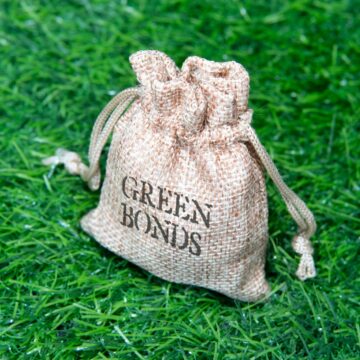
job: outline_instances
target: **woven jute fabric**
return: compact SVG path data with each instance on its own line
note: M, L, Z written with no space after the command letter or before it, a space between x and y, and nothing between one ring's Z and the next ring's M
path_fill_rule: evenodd
M77 154L60 149L55 156L45 160L46 164L63 163L72 174L80 174L93 190L100 186L99 158L109 135L113 135L106 166L106 173L98 206L82 218L81 227L107 249L165 280L204 287L244 301L254 301L266 296L270 291L265 276L265 259L268 240L268 204L263 169L267 170L277 186L291 214L300 228L293 242L294 250L302 256L297 275L300 279L316 276L309 237L315 232L315 220L305 204L286 186L251 126L252 110L248 108L249 76L244 67L234 61L218 63L193 56L186 59L180 70L165 53L157 51L139 51L129 58L140 85L117 95L100 114L91 137L89 154L90 168L83 164Z

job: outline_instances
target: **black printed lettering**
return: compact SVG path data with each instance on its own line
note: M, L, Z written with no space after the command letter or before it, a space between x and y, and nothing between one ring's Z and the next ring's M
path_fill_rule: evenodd
M129 176L125 176L122 181L122 193L125 200L128 199L129 205L126 201L121 203L120 224L129 228L133 228L141 234L148 234L150 242L151 238L159 240L175 249L182 250L188 249L189 253L195 256L201 256L201 231L211 226L211 210L213 206L207 203L201 203L197 200L190 197L179 192L173 191L161 186L153 186L150 182ZM199 230L193 231L189 231L186 225L187 222L198 225ZM136 202L147 205L146 207L141 206L137 208ZM190 229L193 230L194 226L193 224Z

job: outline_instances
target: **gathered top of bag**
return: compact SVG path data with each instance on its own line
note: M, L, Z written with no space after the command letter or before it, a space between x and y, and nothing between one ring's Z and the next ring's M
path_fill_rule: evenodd
M223 62L214 62L195 56L188 57L183 64L181 70L176 65L172 59L162 52L153 50L135 52L130 58L130 62L142 89L141 94L141 103L144 111L151 113L152 120L160 127L166 127L171 126L182 127L191 133L195 133L203 128L206 122L208 127L213 128L226 124L232 124L237 123L239 119L247 110L249 91L249 76L244 67L235 61Z

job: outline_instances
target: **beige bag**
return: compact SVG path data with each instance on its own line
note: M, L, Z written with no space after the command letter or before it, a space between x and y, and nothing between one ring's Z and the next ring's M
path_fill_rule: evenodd
M102 189L99 205L82 218L81 227L106 248L163 279L179 283L197 285L214 290L236 299L253 302L263 297L270 291L264 272L265 257L268 238L268 215L267 196L263 172L263 166L276 185L299 229L292 246L301 257L297 275L302 280L316 275L309 238L315 231L316 225L312 214L301 199L287 187L269 156L259 141L251 125L252 110L248 109L249 77L245 69L236 62L217 63L194 56L187 58L180 71L170 58L158 51L140 51L130 56L130 61L140 83L139 87L128 89L115 96L100 114L93 128L89 152L90 168L84 165L77 154L60 149L55 156L44 160L45 165L63 163L71 174L80 174L94 191L100 187L99 157L111 132L113 136L107 160L106 175Z

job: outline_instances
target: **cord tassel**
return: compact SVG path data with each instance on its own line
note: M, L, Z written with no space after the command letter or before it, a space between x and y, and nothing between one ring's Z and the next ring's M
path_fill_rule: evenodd
M313 249L309 240L301 235L297 235L292 242L292 246L295 252L301 256L299 265L296 274L299 279L304 281L309 278L312 278L316 276L316 271L313 256Z
M77 153L61 148L56 150L55 155L48 158L42 160L42 164L49 166L53 165L57 166L58 165L63 164L68 173L72 175L79 175L85 181L89 181L89 187L94 190L97 189L100 181L100 177L96 174L89 179L88 174L89 176L89 167L85 165L82 161L80 157Z
M63 164L68 172L72 175L80 175L82 178L88 172L89 168L82 162L80 157L77 153L69 151L65 149L60 148L56 150L55 155L51 157L41 160L44 165L55 165Z

